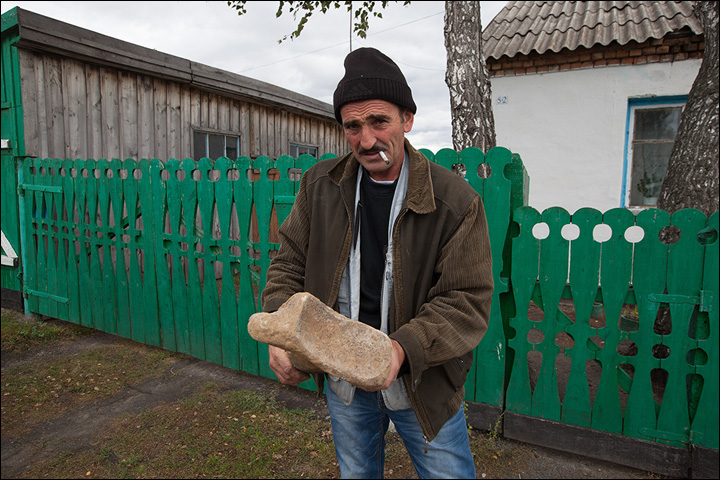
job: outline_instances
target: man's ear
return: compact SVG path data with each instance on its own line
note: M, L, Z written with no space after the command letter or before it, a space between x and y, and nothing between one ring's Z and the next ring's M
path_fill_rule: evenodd
M414 122L414 115L410 110L406 109L405 109L403 113L403 125L404 133L409 133L412 129Z

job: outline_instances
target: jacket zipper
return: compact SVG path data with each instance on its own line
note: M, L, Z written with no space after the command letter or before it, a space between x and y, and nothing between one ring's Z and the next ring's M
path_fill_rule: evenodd
M397 327L395 319L396 319L398 311L397 306L393 309L390 308L390 305L388 303L388 334L395 331ZM404 216L408 209L404 207L400 212L395 220L391 236L394 237L399 225L401 220ZM393 292L395 288L395 282L393 281L392 287L389 292L391 300L393 297ZM396 243L393 237L393 256L396 250L395 247ZM392 275L395 276L395 263L393 260L393 270ZM390 313L391 310L395 313L391 317ZM386 268L387 266L387 252L386 254ZM387 271L386 274L387 277Z

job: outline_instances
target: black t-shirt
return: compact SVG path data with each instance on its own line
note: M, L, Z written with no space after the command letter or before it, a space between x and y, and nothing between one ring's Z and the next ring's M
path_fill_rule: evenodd
M360 222L361 250L360 301L359 320L369 325L379 329L381 325L381 294L385 261L385 255L388 244L388 226L391 208L397 180L391 184L375 183L367 173L361 178L359 208Z

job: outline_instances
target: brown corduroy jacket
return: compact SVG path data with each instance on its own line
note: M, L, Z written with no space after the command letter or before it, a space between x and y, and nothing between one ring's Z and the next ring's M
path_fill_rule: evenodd
M491 253L486 218L481 198L460 176L429 161L406 140L405 146L409 154L409 173L406 199L393 231L393 300L390 304L388 335L402 346L406 355L406 366L401 371L415 412L429 442L434 438L444 423L458 411L465 395L464 384L473 359L473 351L487 330L493 284ZM319 162L304 174L292 211L280 228L281 246L268 271L266 286L262 295L262 307L265 312L275 311L296 292L309 292L336 310L342 273L348 261L353 233L353 212L358 163L351 153L343 157ZM316 376L319 392L323 390L323 376Z

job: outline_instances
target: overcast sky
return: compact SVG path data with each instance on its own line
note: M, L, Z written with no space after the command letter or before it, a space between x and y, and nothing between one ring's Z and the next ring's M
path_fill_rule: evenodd
M279 39L295 30L296 22L286 10L278 19L275 15L278 1L248 2L246 15L240 16L223 1L191 2L163 1L126 2L2 1L2 14L16 6L84 28L166 53L274 84L331 104L333 91L344 73L343 60L350 50L350 15L344 7L313 15L298 39L277 44ZM441 148L452 148L449 99L448 90L444 82L446 59L443 33L444 1L417 1L407 6L392 1L384 11L382 19L371 18L367 39L352 36L352 48L375 47L390 56L402 69L412 90L418 109L413 130L408 136L415 147L429 149L435 152ZM482 24L486 26L507 2L481 1Z

